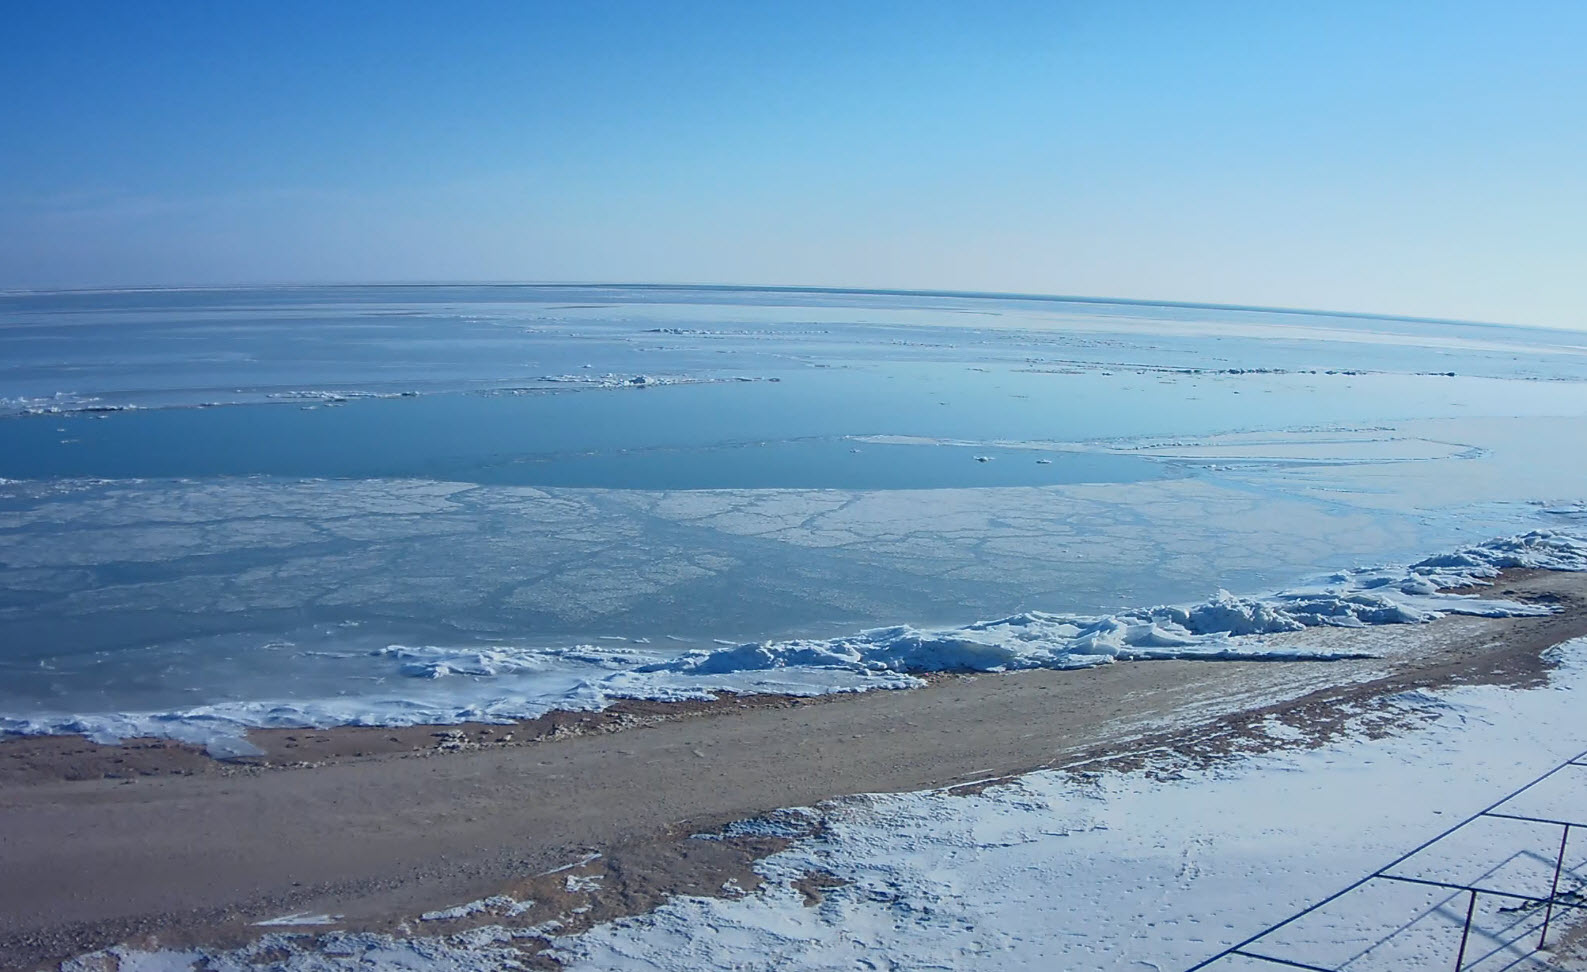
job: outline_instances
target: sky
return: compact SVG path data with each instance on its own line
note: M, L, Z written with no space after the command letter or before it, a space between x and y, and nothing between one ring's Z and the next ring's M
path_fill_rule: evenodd
M1314 308L1587 328L1587 2L1133 2L869 3L465 2L108 2L2 0L0 19L0 287L30 289L146 285L486 280L767 284L1038 293Z

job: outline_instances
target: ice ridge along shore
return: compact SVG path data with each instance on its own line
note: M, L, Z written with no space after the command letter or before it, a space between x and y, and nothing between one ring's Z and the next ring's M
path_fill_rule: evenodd
M851 637L744 645L712 651L696 651L639 672L678 672L702 676L791 667L827 667L869 672L1001 671L1034 668L1079 668L1116 660L1175 659L1329 660L1348 656L1335 653L1269 647L1259 640L1235 641L1240 636L1272 634L1325 626L1354 627L1428 622L1449 613L1497 617L1535 616L1550 613L1549 607L1439 591L1482 584L1508 568L1534 568L1574 571L1587 570L1587 539L1561 531L1535 531L1429 558L1404 569L1373 568L1335 574L1321 587L1250 598L1220 591L1203 603L1190 606L1159 606L1100 616L1031 612L950 629L922 629L900 626L869 630Z
M755 643L673 654L647 646L557 648L394 646L376 652L381 664L395 663L413 692L289 701L235 701L160 713L0 715L0 731L29 734L80 733L102 742L141 736L161 736L204 744L218 757L253 753L245 738L248 728L445 724L469 721L502 722L538 716L555 709L594 711L622 699L684 700L709 698L719 692L813 695L917 686L923 673L1082 668L1119 660L1177 659L1328 660L1361 656L1274 644L1256 636L1328 626L1349 627L1426 623L1446 614L1510 617L1548 615L1549 606L1441 591L1483 584L1507 568L1587 571L1587 536L1540 530L1462 548L1405 567L1357 569L1332 575L1313 587L1253 598L1220 591L1202 604L1143 608L1099 616L1031 612L952 628L924 629L903 625L868 630L846 637Z

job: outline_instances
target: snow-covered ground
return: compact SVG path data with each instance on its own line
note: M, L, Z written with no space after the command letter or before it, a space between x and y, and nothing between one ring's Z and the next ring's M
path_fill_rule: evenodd
M1478 685L1391 699L1400 729L1388 735L1363 731L1317 749L1293 748L1294 731L1272 726L1274 752L1200 768L1160 761L1130 772L1038 772L974 793L940 791L856 796L772 814L728 829L792 836L791 846L756 865L766 883L748 895L727 887L720 898L678 897L655 911L554 940L556 956L574 970L986 968L1164 970L1188 968L1365 876L1587 748L1580 696L1587 687L1587 638L1551 649L1559 665L1547 687L1525 691ZM1318 967L1378 970L1453 967L1467 901L1465 894L1375 880L1259 943L1261 953ZM122 972L185 969L201 959L214 971L267 966L286 970L510 968L524 957L512 943L556 931L485 926L450 935L423 926L409 939L348 932L271 933L241 951L112 951ZM1394 872L1546 897L1559 841L1559 828L1483 819L1397 866ZM1554 968L1547 953L1526 959L1542 914L1490 897L1479 900L1466 968ZM1587 767L1571 767L1501 809L1523 814L1578 820L1587 801ZM1574 842L1566 849L1564 891L1587 883L1587 843ZM1282 968L1235 957L1209 967L1220 970ZM69 963L69 972L102 968L105 952ZM1555 941L1571 917L1556 915Z
M767 890L740 900L688 899L561 944L573 968L892 968L1174 969L1188 967L1352 882L1587 747L1579 695L1587 680L1587 641L1559 647L1562 667L1550 688L1524 692L1482 686L1400 698L1394 704L1431 722L1385 739L1359 738L1313 751L1285 751L1204 771L1172 773L1173 767L1079 780L1061 773L1036 773L968 797L942 792L860 797L815 808L823 828L762 865ZM1453 967L1466 895L1375 881L1261 944L1264 953L1317 966L1358 970ZM1560 829L1518 823L1490 826L1480 839L1444 841L1406 863L1399 873L1478 883L1546 897ZM1538 925L1540 914L1498 913L1491 897L1480 911L1468 961ZM1546 795L1557 809L1587 806L1587 768L1568 770ZM812 908L789 883L812 871L846 882ZM1567 851L1567 887L1587 881L1587 842ZM1501 968L1530 946L1504 951L1477 968ZM1215 969L1251 969L1261 964L1232 958Z

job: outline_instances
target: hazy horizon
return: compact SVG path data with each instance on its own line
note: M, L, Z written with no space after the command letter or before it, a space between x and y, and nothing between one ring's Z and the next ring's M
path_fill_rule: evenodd
M1587 328L1578 270L1587 263L1587 177L1576 162L1587 154L1587 72L1574 41L1587 31L1587 7L1563 2L1468 3L1379 6L1358 1L1309 10L1250 4L1016 4L982 12L947 3L736 9L608 3L569 8L487 2L449 11L420 4L223 6L81 2L10 11L0 74L13 97L0 107L0 288L38 290L291 284L598 281L1055 295Z
M1300 307L1221 302L1187 301L1126 296L914 288L897 288L684 281L674 282L634 280L323 280L147 284L108 284L74 287L0 288L0 296L183 292L224 292L327 289L434 288L568 288L609 289L626 288L655 290L874 295L1007 299L1062 303L1187 308L1415 322L1462 326L1587 331L1587 325L1580 326L1446 318L1407 314L1392 314L1345 308Z

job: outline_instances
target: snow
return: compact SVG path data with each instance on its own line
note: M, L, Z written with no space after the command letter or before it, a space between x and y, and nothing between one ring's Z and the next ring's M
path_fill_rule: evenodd
M812 968L961 968L1184 969L1352 883L1587 746L1577 695L1587 684L1587 639L1556 648L1565 665L1550 688L1528 691L1475 687L1401 698L1399 707L1432 721L1388 739L1355 738L1312 751L1284 751L1209 770L1183 770L1171 781L1142 772L1077 779L1058 772L1036 773L970 797L938 792L856 797L801 811L823 826L796 828L797 844L759 865L767 885L745 899L683 898L647 916L620 921L559 942L560 955L573 969ZM1363 970L1452 966L1467 897L1463 894L1373 881L1260 943L1261 951L1294 961ZM1496 821L1433 846L1395 871L1413 876L1440 875L1546 895L1559 829ZM1478 908L1472 958L1522 933L1534 941L1540 914L1499 910L1509 903L1492 897ZM813 871L843 882L810 908L790 882ZM1579 808L1587 792L1587 767L1559 779L1554 799ZM1587 847L1569 852L1565 888L1587 882ZM1267 968L1230 959L1215 969Z
M422 913L418 919L423 922L452 921L488 912L510 917L519 915L531 909L534 905L534 901L520 901L506 895L496 895L449 908Z
M1122 970L1187 968L1349 885L1587 747L1578 696L1587 685L1587 638L1552 649L1559 666L1548 688L1521 690L1482 686L1402 695L1391 702L1406 719L1397 735L1349 737L1315 750L1287 749L1205 769L1162 765L1127 773L1037 772L969 796L940 791L849 797L744 821L725 832L778 834L794 843L756 865L766 882L749 895L675 898L655 911L554 940L557 956L572 969L808 969L992 967L1014 969ZM1452 966L1466 895L1374 880L1261 941L1261 952L1295 961L1365 971ZM202 961L217 971L269 966L287 972L360 968L456 971L513 967L515 941L556 932L550 922L530 930L487 925L461 934L409 938L335 931L313 937L270 934L239 950L110 951L129 970L177 969ZM1485 829L1463 830L1407 860L1395 873L1479 881L1528 894L1540 892L1559 839L1553 829L1485 819ZM1537 911L1503 910L1495 897L1477 908L1472 956L1520 957L1499 944L1537 931ZM1568 770L1506 809L1579 808L1587 792L1587 766ZM1587 846L1567 853L1565 889L1587 882ZM791 883L814 872L826 876L822 900L812 907ZM1265 968L1249 959L1212 965L1218 970ZM435 914L477 914L496 898ZM67 964L67 972L98 968L93 954Z
M320 914L313 914L305 912L299 912L259 921L252 923L257 927L275 927L279 926L290 927L329 925L334 924L342 919L342 915Z

